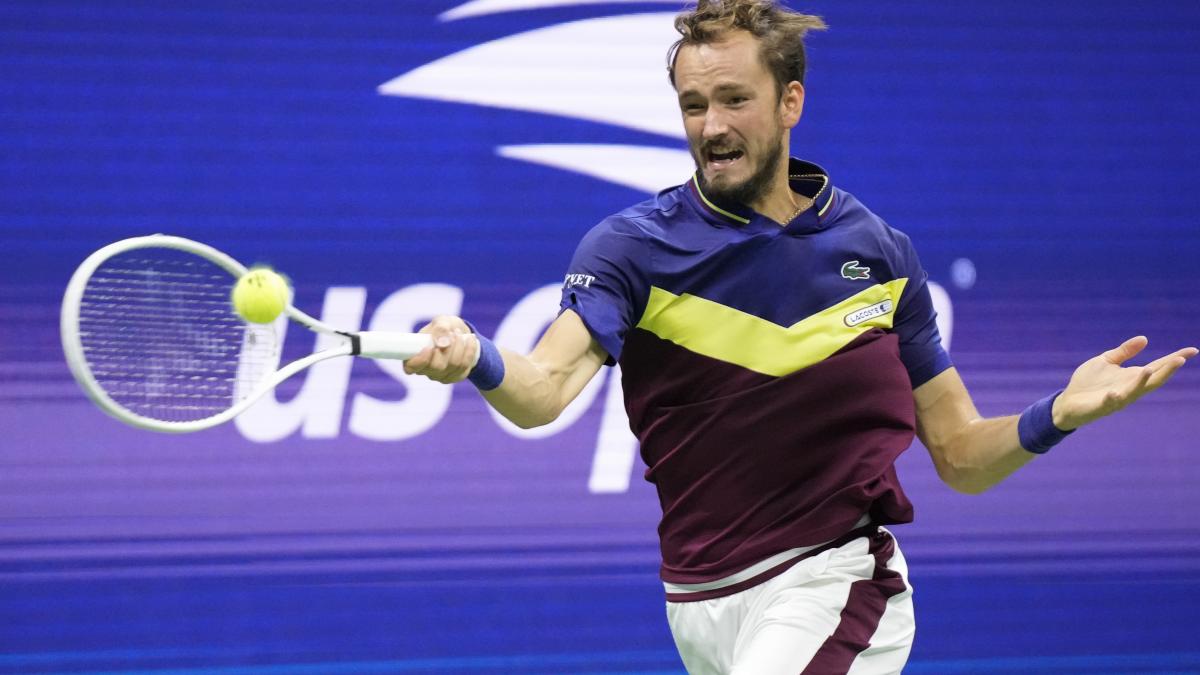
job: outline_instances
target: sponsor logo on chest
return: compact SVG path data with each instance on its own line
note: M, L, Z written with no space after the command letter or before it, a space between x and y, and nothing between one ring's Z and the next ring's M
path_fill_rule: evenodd
M852 260L843 264L841 268L841 277L851 280L865 280L870 279L870 267L863 266L859 266L859 260Z
M890 299L886 299L864 308L851 312L844 317L844 323L849 327L854 327L875 318L881 317L891 313L894 307L894 302Z

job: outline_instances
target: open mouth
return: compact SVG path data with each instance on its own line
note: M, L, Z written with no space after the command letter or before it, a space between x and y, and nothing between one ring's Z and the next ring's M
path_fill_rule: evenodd
M706 151L706 159L708 164L714 168L725 168L742 157L744 153L740 150L718 151L710 149Z

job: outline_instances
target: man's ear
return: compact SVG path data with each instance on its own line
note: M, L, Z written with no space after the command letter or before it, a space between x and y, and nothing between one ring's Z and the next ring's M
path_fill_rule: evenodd
M798 123L802 115L805 93L804 87L797 81L792 81L786 85L780 100L780 117L781 125L790 129Z

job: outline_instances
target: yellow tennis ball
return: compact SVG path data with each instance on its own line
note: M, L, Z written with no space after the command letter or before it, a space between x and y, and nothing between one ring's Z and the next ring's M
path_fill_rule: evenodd
M271 323L282 313L290 298L290 289L286 280L279 274L268 268L255 268L239 278L233 289L231 299L236 312L246 321L254 323Z

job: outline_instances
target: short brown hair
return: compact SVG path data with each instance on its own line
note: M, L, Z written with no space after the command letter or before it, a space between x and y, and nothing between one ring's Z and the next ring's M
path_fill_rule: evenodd
M669 80L675 86L675 63L679 49L684 46L703 44L719 41L727 32L744 29L760 40L760 59L776 81L778 91L781 95L789 82L796 81L803 85L806 68L806 57L803 39L809 30L822 30L828 27L820 16L802 14L778 5L772 0L698 0L696 7L678 14L673 24L682 37L671 46L667 53Z

